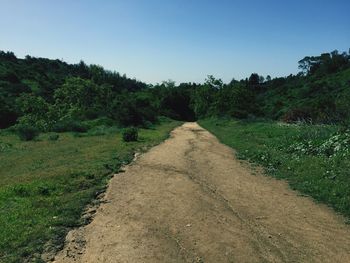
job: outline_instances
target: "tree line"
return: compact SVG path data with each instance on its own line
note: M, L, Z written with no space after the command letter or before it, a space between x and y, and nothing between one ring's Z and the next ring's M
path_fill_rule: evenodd
M307 56L298 62L301 71L297 74L278 78L265 77L253 72L249 78L226 82L209 75L204 83L181 83L177 85L170 80L152 86L115 72L109 71L98 65L87 65L82 61L77 64L69 64L63 61L27 56L23 59L17 58L14 53L0 51L0 128L6 128L14 125L33 127L41 131L65 131L82 129L81 121L105 118L120 126L147 126L158 121L158 116L166 116L173 119L190 121L211 116L219 116L237 118L263 118L288 122L303 121L318 123L348 123L350 118L350 54L346 52L340 53L336 51L315 56Z

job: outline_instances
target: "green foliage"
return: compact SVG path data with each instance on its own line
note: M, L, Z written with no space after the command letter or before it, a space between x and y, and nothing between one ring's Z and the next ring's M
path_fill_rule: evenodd
M156 108L159 115L168 117L173 119L180 120L194 121L196 119L194 111L192 106L191 101L193 97L193 91L200 85L189 83L182 83L176 87L174 82L170 80L159 85L159 84L155 86L150 89L152 100L152 105Z
M334 52L328 53L324 53L319 56L307 56L298 62L300 68L304 74L317 75L322 75L334 73L345 68L348 68L350 55L345 52L341 54L336 50L332 51Z
M50 135L49 133L48 140L53 141L57 141L59 138L59 134L55 133L51 133Z
M155 122L157 117L157 113L155 108L152 103L151 97L147 93L142 93L134 94L134 96L130 96L124 93L119 96L115 98L112 104L111 116L119 125L124 126L142 126L148 121Z
M195 113L198 118L201 117L209 116L215 114L215 100L218 93L222 88L223 87L223 83L221 79L216 79L211 75L209 75L206 80L204 84L196 88L192 97L192 107Z
M54 125L52 129L53 131L58 132L70 132L68 131L77 132L85 132L87 131L87 127L80 121L70 119L66 119L66 120L59 121L56 123Z
M108 127L112 126L116 124L114 120L110 118L106 117L101 117L96 119L84 121L83 124L90 129L101 126L105 126Z
M55 124L72 120L86 121L103 118L110 118L120 126L152 126L160 115L179 120L193 120L208 116L229 116L244 119L244 118L261 117L289 122L336 123L349 124L350 72L349 54L335 51L312 57L306 57L299 62L302 72L297 75L272 79L269 75L265 78L256 73L252 73L249 78L239 81L233 80L225 85L222 80L209 75L203 84L183 83L176 85L174 81L169 80L153 86L122 76L118 73L109 71L98 65L86 65L83 61L73 66L61 61L27 56L24 60L16 58L13 53L2 52L0 56L0 128L6 128L17 123L33 126L43 132L52 131Z
M73 78L67 78L64 84L59 88L55 90L54 95L55 103L60 111L59 114L61 118L68 117L73 118L82 117L86 117L88 114L93 115L97 115L100 110L102 101L99 101L100 95L99 87L91 80L86 80L79 78L71 77Z
M41 131L47 131L51 130L53 125L57 118L57 114L56 110L53 105L51 105L45 101L42 97L38 97L31 93L23 93L17 98L16 103L17 101L17 106L20 110L22 116L18 118L18 123L21 125L32 126L36 128Z
M126 128L122 130L122 137L125 142L137 141L138 139L138 129L134 127L129 127L131 128Z
M32 126L24 125L18 125L17 128L17 132L20 139L24 141L30 141L35 139L39 134L39 130L36 128Z
M350 98L350 69L345 69L334 73L325 75L291 76L284 78L274 79L265 84L265 91L257 95L258 104L261 105L262 112L265 117L282 120L291 123L301 121L316 123L348 123L349 119L350 105L347 99Z
M235 84L228 85L221 89L218 93L215 101L215 107L217 115L221 116L225 116L225 115L237 118L246 118L252 115L258 115L259 113L257 104L256 100L256 96L253 91L241 83L233 83Z
M8 98L1 94L1 85L0 88L0 129L2 129L10 126L13 125L18 117L16 112L13 106L11 106L11 102Z
M28 56L24 59L19 59L10 52L0 52L0 128L6 128L16 123L20 117L26 116L26 120L39 129L45 131L50 131L54 123L62 119L71 118L93 119L102 116L108 116L111 112L111 103L113 99L123 92L129 92L131 97L133 92L137 92L146 88L146 84L120 75L119 73L104 70L101 66L93 65L88 66L83 62L74 65L70 65L60 60L53 60Z

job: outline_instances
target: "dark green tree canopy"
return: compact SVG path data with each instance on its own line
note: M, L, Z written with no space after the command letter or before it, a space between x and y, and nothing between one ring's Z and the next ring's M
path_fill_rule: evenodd
M27 56L23 59L18 58L11 52L0 51L0 128L5 128L17 124L30 125L39 130L48 131L56 128L61 131L69 129L84 130L76 122L101 118L108 118L120 126L147 126L156 121L158 116L165 116L175 119L192 121L196 119L215 115L242 118L260 117L283 120L289 122L304 120L325 123L344 123L349 122L350 105L348 101L350 90L350 55L345 52L341 53L336 50L316 56L307 56L299 61L300 74L272 79L268 74L265 78L257 73L252 73L248 78L238 81L234 79L227 84L211 75L207 76L203 84L191 83L182 83L178 85L171 79L156 85L149 85L113 71L109 71L98 65L88 65L82 61L77 64L69 64L63 61Z

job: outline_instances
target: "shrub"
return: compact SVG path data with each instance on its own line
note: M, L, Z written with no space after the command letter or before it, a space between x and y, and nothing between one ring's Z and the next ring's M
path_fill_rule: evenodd
M57 141L59 138L59 134L55 133L53 133L49 135L48 139L51 141Z
M28 187L24 185L15 185L12 189L16 196L22 197L26 197L30 196L30 191Z
M111 108L111 115L114 120L121 126L140 126L144 125L145 121L153 122L157 121L156 120L157 113L155 108L152 104L152 100L146 96L142 94L136 94L132 96L118 96L113 102Z
M86 132L88 128L79 121L67 120L65 121L61 121L56 123L53 127L53 131L58 132L66 132L70 131L77 132Z
M104 126L109 127L114 125L117 123L114 120L107 117L102 117L92 120L84 121L83 124L89 129L91 129L97 127Z
M115 133L119 130L118 127L114 126L108 127L110 126L106 126L102 125L93 128L88 131L86 135L89 136L97 136L109 134Z
M122 132L122 136L124 141L127 142L133 141L137 141L138 137L138 132L137 128L133 127L129 128L125 128Z
M0 141L0 153L3 152L5 152L12 148L13 146L12 144L3 142Z
M283 117L282 116L282 121L283 121L287 123L304 122L308 121L309 122L312 120L310 112L308 109L294 108L285 113Z
M39 134L39 132L37 128L31 126L21 125L19 127L18 125L17 131L20 139L24 141L29 141L35 139Z
M37 188L37 192L38 194L43 196L47 196L51 195L51 194L54 189L55 188L48 185L42 184L44 185L39 185Z

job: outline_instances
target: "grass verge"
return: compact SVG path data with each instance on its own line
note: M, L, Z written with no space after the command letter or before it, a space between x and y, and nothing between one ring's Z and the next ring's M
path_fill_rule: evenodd
M350 132L339 132L339 128L335 126L305 125L290 125L273 122L254 122L212 118L210 119L199 120L199 124L214 134L223 143L233 148L237 151L237 157L241 159L245 159L265 167L266 173L277 178L282 178L287 180L292 188L312 197L316 200L329 205L339 212L349 218L350 216L350 156L349 152L350 148Z
M58 138L54 140L50 139L51 134L43 134L35 141L22 142L15 134L3 132L0 135L0 262L41 262L40 255L48 241L56 248L61 247L68 229L84 224L81 219L81 214L85 206L89 204L105 187L110 175L118 171L121 165L131 161L136 150L144 150L163 141L174 127L178 126L181 122L163 121L151 129L139 129L139 141L127 143L122 141L121 132L116 128L111 128L79 134L69 133L60 133Z

